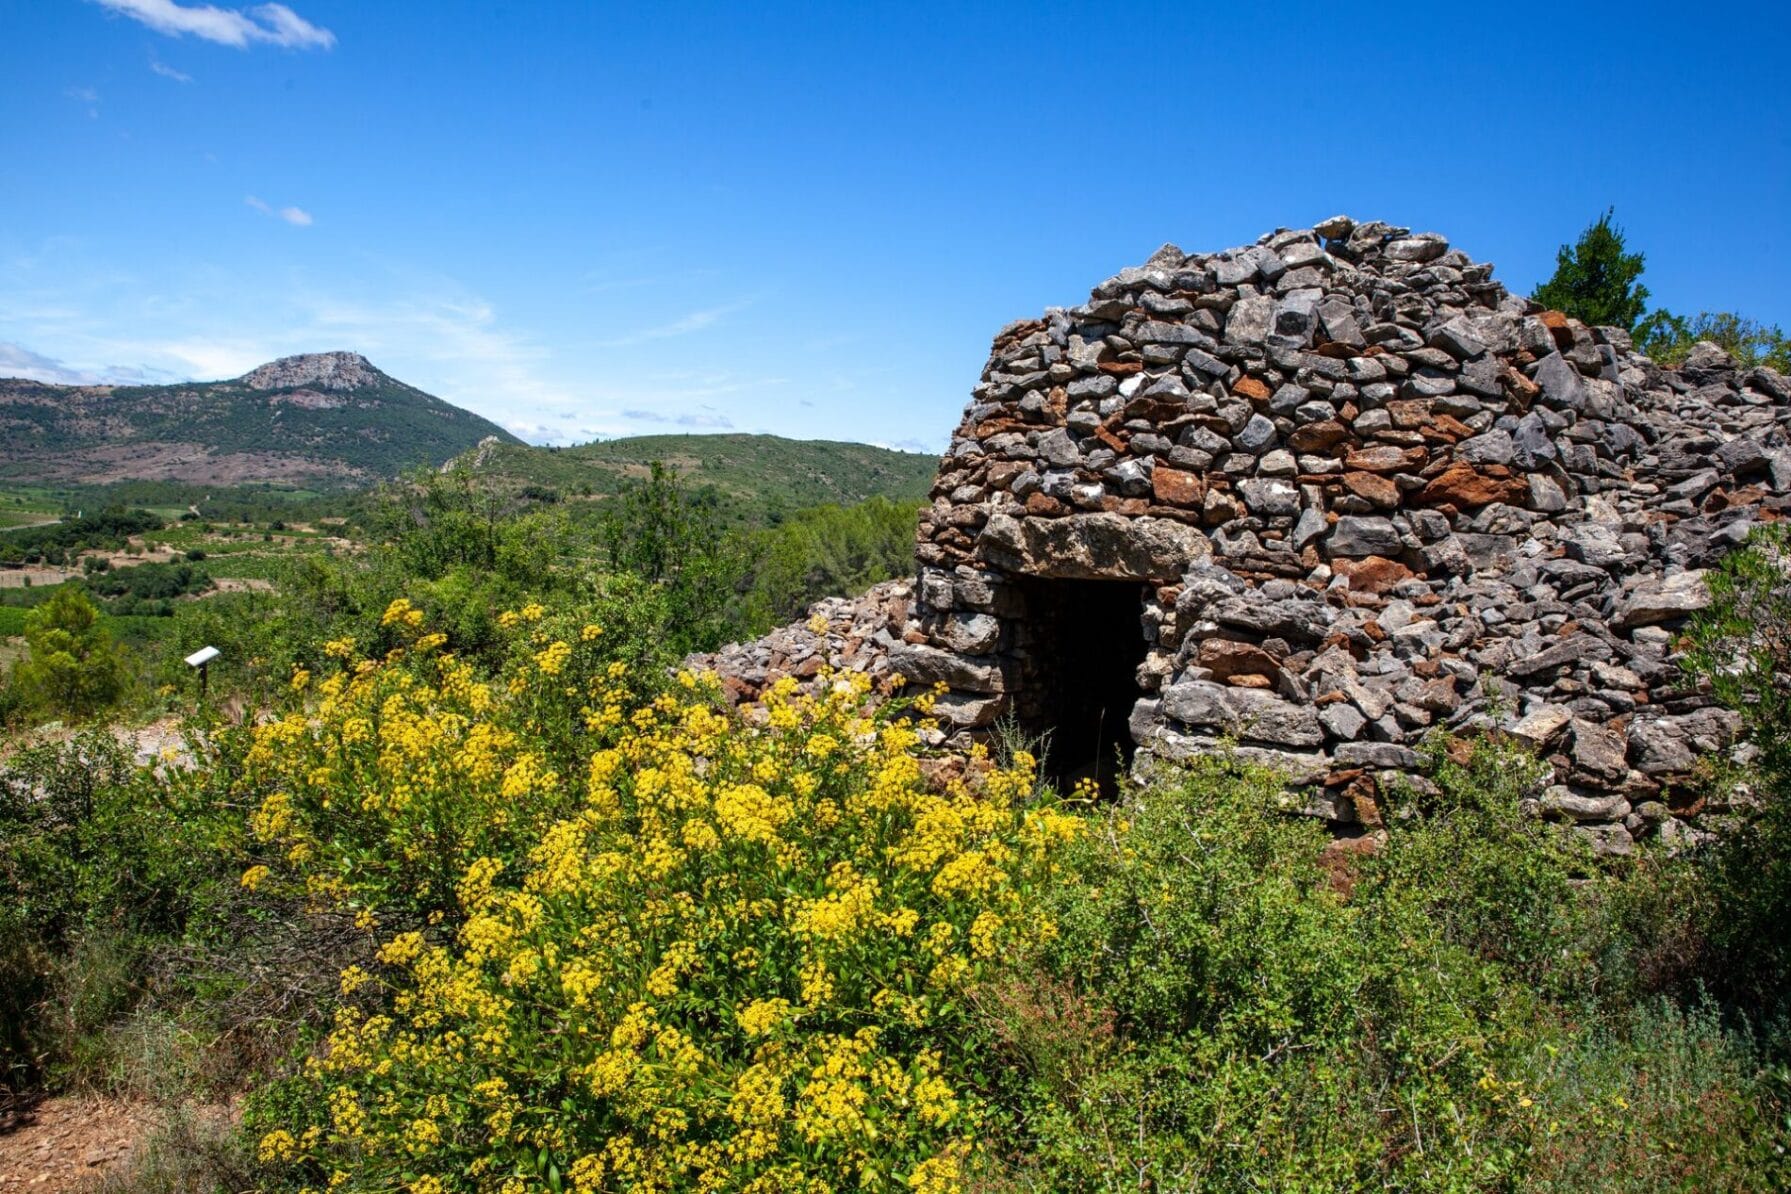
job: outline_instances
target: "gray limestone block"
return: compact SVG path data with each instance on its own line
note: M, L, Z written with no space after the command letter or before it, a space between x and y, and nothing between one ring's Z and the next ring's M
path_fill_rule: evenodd
M1505 431L1496 429L1462 441L1455 446L1455 458L1476 465L1491 465L1508 466L1512 463L1514 455L1514 444L1511 435Z
M1232 733L1244 740L1294 747L1316 747L1324 742L1324 731L1312 706L1294 703L1260 689L1234 688L1208 681L1191 680L1172 685L1163 692L1162 705L1165 715L1186 725Z
M1272 420L1261 414L1252 414L1246 423L1234 436L1234 442L1239 449L1255 454L1259 454L1275 443L1278 437L1275 424Z
M1559 409L1579 411L1585 408L1588 394L1585 380L1577 368L1556 350L1537 363L1532 379L1540 389L1543 401Z
M1448 251L1448 241L1439 234L1423 233L1411 236L1402 236L1387 242L1382 251L1388 259L1399 262L1422 263L1433 261L1442 256Z
M1345 515L1338 519L1326 541L1326 548L1332 556L1356 558L1372 555L1395 556L1403 550L1403 540L1388 518Z
M1246 345L1261 344L1267 339L1272 326L1276 304L1274 299L1266 296L1256 296L1241 300L1233 306L1227 317L1225 328L1225 338L1229 343Z
M890 664L893 671L922 687L942 682L952 689L983 694L1003 693L1010 690L1010 673L1002 661L987 658L969 657L933 645L902 643L890 652Z
M1661 577L1649 577L1627 588L1617 602L1611 625L1618 629L1629 629L1666 622L1689 615L1708 606L1711 599L1703 570L1692 570Z

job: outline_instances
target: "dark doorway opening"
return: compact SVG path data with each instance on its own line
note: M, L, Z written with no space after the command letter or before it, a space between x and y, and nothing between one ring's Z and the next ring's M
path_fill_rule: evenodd
M1142 623L1144 587L1136 582L1026 578L1019 585L1026 606L1020 636L1026 660L1017 711L1022 730L1046 737L1045 777L1066 795L1084 777L1093 777L1105 795L1114 793L1117 779L1129 768L1135 747L1127 723L1140 695L1136 673L1148 650Z

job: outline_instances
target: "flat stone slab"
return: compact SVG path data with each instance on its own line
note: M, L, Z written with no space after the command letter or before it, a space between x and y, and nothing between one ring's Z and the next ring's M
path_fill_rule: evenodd
M999 513L989 519L977 541L977 554L987 563L1024 575L1047 578L1173 581L1194 564L1211 556L1210 543L1198 529L1175 521L1151 517L1128 517L1106 512L1070 515L1062 518L1016 517Z

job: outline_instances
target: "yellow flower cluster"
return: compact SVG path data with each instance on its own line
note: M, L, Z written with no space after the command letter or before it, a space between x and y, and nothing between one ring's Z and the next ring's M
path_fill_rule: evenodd
M299 1081L310 1120L267 1123L262 1153L361 1188L458 1190L803 1191L902 1188L938 1194L962 1189L974 1160L982 1109L967 1081L967 989L997 955L1028 948L1054 931L1029 898L1082 821L1033 800L1032 760L1002 770L978 756L962 777L935 787L922 777L914 725L867 714L864 677L822 677L815 696L782 681L765 696L762 725L746 725L724 707L710 682L683 676L653 700L633 696L626 667L594 658L600 634L550 635L537 608L507 618L527 643L502 675L480 682L450 656L412 654L368 668L350 664L313 686L314 708L258 728L246 775L266 792L253 826L263 842L310 847L292 873L323 906L358 912L357 924L385 927L374 963L345 972L336 1026Z

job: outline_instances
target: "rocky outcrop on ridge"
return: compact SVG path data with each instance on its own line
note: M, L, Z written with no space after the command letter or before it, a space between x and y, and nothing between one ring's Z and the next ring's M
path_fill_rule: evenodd
M1768 369L1741 370L1714 345L1701 345L1680 369L1664 369L1635 351L1622 329L1588 327L1512 294L1442 236L1340 217L1217 254L1186 254L1171 245L1094 288L1088 303L1004 327L945 457L919 529L912 595L874 594L831 618L880 630L841 653L826 634L797 648L745 645L712 660L742 698L794 653L948 686L938 709L958 741L981 732L1006 711L1025 720L1066 628L1038 624L1038 581L1090 578L1136 584L1141 643L1129 726L1141 761L1183 758L1232 741L1308 786L1315 811L1338 823L1374 824L1379 786L1418 764L1415 748L1430 731L1501 728L1534 741L1556 767L1537 811L1578 823L1602 850L1622 852L1642 833L1681 834L1698 807L1676 782L1733 739L1734 723L1683 678L1674 660L1677 624L1708 601L1703 573L1759 524L1791 511L1791 381Z
M240 384L256 390L275 390L296 387L315 387L330 391L342 391L376 385L389 379L358 352L337 351L284 357L260 366L239 378Z

